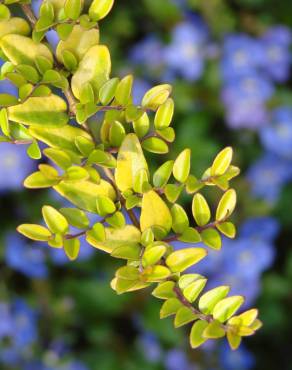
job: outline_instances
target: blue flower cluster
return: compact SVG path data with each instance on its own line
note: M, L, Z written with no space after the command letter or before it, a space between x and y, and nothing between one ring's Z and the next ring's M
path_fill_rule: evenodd
M9 304L0 300L0 364L6 368L11 367L26 370L88 370L80 361L66 361L62 359L64 352L64 345L55 349L53 345L48 351L49 355L38 361L35 358L35 347L40 345L38 329L38 313L33 309L22 299L15 299Z
M233 34L226 37L224 41L221 60L221 72L223 84L222 93L222 98L226 111L226 120L228 125L232 128L241 128L243 127L255 129L259 128L267 124L269 117L269 113L267 107L267 103L274 93L275 84L279 82L285 82L289 77L289 73L291 62L291 55L289 50L291 43L291 31L287 28L278 26L270 29L259 38L255 38L245 34Z

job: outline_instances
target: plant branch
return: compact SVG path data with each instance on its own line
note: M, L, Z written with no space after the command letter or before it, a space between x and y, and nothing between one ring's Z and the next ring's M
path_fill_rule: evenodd
M37 19L34 14L29 4L21 4L21 7L23 11L30 23L31 23L32 27L34 27L37 21Z

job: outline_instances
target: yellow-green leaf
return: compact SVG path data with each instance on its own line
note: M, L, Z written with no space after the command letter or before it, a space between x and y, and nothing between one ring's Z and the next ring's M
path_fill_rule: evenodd
M231 215L235 208L236 204L236 193L234 189L230 189L224 193L218 205L216 212L216 221L220 221L224 220Z
M223 149L216 157L212 165L211 170L211 176L219 176L224 174L230 165L233 155L233 151L231 147L226 147L228 148Z
M143 194L141 215L140 220L141 230L143 231L150 227L157 226L162 227L165 231L165 235L170 231L172 224L172 217L169 209L165 203L155 191L151 190Z
M89 9L89 15L92 20L97 21L101 20L102 19L107 16L107 15L110 11L114 3L114 0L93 0Z
M50 231L46 228L43 226L35 224L23 224L19 226L18 225L17 231L28 238L33 240L40 241L48 241L52 235Z
M221 322L224 322L230 318L239 308L243 303L245 299L241 296L232 296L223 299L216 304L213 311L213 315L215 319Z
M199 301L199 308L202 313L209 315L207 314L212 314L213 310L217 303L227 296L230 290L230 286L220 286L210 290L201 296L200 300Z
M215 339L220 338L225 336L225 332L221 325L221 323L215 320L211 322L210 322L203 332L203 337L209 339Z
M202 248L184 248L186 249L181 249L174 252L169 255L166 260L166 263L173 272L181 272L185 270L189 267L197 263L204 258L207 254L206 250Z
M199 226L203 226L207 224L209 221L211 216L210 209L206 200L202 194L198 193L194 195L192 203L192 212L195 219L195 220Z
M185 150L181 152L177 158L174 163L173 172L173 174L176 180L183 183L187 180L188 176L189 176L190 168L191 150L189 149L185 149Z
M135 134L128 134L123 141L118 154L117 161L117 166L115 172L115 179L119 190L124 191L133 188L135 176L137 175L140 170L146 170L148 173L148 166L143 153L139 140Z
M190 342L191 346L193 349L197 348L204 343L207 339L203 337L203 333L207 326L208 326L208 322L206 321L198 320L193 324L190 335Z
M30 27L29 25L24 19L16 17L12 17L12 18L4 20L1 20L0 25L0 38L8 34L17 34L25 36L29 35L30 31Z

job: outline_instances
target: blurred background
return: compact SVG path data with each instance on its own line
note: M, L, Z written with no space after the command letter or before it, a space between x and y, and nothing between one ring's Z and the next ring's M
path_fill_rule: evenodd
M101 25L102 43L108 44L112 54L114 73L121 76L131 72L136 76L134 99L138 100L153 83L168 82L174 84L174 97L176 104L175 127L177 138L168 157L173 158L187 145L193 152L192 173L200 176L219 150L228 145L235 149L235 162L243 171L233 184L238 192L239 202L235 218L239 233L234 241L225 241L220 252L213 252L195 269L209 278L211 284L231 284L233 293L246 296L246 307L258 307L264 326L254 337L247 338L237 352L231 352L224 341L208 342L199 350L189 350L187 331L173 328L172 319L159 320L160 303L146 290L118 296L111 289L109 284L118 262L83 243L81 256L77 262L69 262L62 252L37 243L31 244L16 233L15 227L23 221L38 222L42 204L63 205L62 200L48 191L30 191L22 189L22 181L38 165L27 157L25 147L1 143L0 150L0 369L7 370L273 370L291 370L292 310L292 94L291 85L292 1L262 0L116 0L112 13ZM6 81L0 81L0 94L7 89ZM152 156L153 169L157 166L157 157ZM184 200L187 208L189 199Z

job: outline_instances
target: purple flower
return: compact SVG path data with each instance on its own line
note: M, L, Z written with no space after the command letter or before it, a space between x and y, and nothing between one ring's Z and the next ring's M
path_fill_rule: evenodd
M232 79L235 77L246 75L254 72L257 67L261 65L264 56L262 47L260 43L256 40L247 35L243 34L233 34L226 37L223 46L223 54L221 62L221 69L223 77L226 80Z
M273 111L272 115L271 124L264 126L260 131L260 136L263 146L268 150L280 156L282 156L290 160L292 159L292 108L288 107L281 107Z
M255 360L253 355L242 345L236 351L232 351L226 342L222 342L224 343L220 346L220 357L219 355L221 365L224 370L248 370L253 368L255 364Z
M291 31L287 28L283 26L275 26L277 27L270 28L263 36L261 40L264 49L263 68L275 81L280 82L285 82L289 77L290 68L291 62L291 54L289 49L291 42Z
M204 52L204 48L207 41L207 31L205 26L201 20L197 17L191 21L187 21L176 26L173 31L171 43L165 48L164 55L165 64L169 69L174 71L187 80L194 81L201 77L204 67L204 61L205 57Z
M18 96L18 90L16 86L12 84L9 80L5 79L4 80L0 80L0 94L6 93L16 96ZM0 65L2 64L0 58Z
M252 193L255 197L264 198L267 202L272 203L276 202L280 194L282 186L291 179L291 163L280 158L270 153L268 153L263 156L250 167L247 173L247 178L250 183Z
M5 255L5 261L9 267L24 274L25 275L31 278L37 278L41 279L46 278L48 274L48 270L45 261L45 250L35 245L30 245L25 242L21 237L13 233L8 235L5 241L6 246Z
M27 156L26 152L26 148L22 145L17 146L9 143L0 143L0 174L1 172L0 181L0 191L14 190L22 188L22 183L25 178L32 172L34 168L33 161Z

